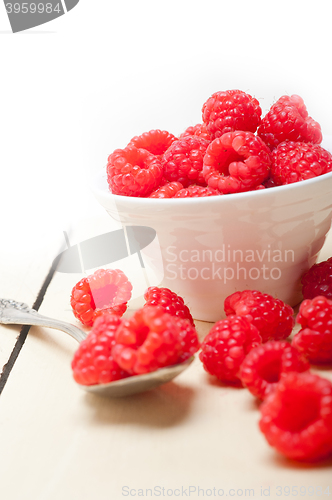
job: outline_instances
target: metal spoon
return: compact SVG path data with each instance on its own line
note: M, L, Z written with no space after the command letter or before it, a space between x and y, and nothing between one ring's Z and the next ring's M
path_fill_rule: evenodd
M99 384L88 386L77 385L85 390L99 395L111 397L120 397L138 393L149 390L168 382L177 376L190 365L195 357L191 357L183 363L163 368L147 374L133 376L120 380L104 384ZM36 310L30 308L27 304L8 299L0 299L0 324L12 324L31 325L48 327L62 330L79 342L85 339L87 334L75 326L65 322L40 315Z

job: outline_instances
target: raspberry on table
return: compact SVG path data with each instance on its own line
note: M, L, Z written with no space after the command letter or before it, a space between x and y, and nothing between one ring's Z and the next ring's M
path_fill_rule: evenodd
M199 348L199 343L195 327L189 323L188 319L183 319L164 312L164 308L157 306L149 306L137 310L131 318L123 320L119 328L116 333L116 344L112 350L112 356L121 368L131 374L141 374L151 372L163 367L173 365L184 361L192 356Z
M163 172L164 177L166 180L171 182L176 181L181 183L183 187L187 187L191 184L198 184L207 186L202 173L203 163L203 158L207 147L210 142L197 136L189 135L172 143L172 144L164 154L162 158Z
M279 144L272 152L272 160L270 176L275 185L281 185L288 184L316 177L326 173L332 171L332 155L320 146L316 144L288 141Z
M263 119L258 129L257 133L269 147L272 151L279 143L286 141L291 141L310 142L316 144L320 144L322 137L321 129L320 125L309 116L303 100L300 96L296 95L289 96L285 95L277 100Z
M179 191L183 189L183 185L179 182L169 182L161 186L152 192L149 196L149 198L173 198L177 193Z
M245 317L257 328L262 338L262 342L264 343L270 340L282 340L287 338L291 333L295 322L293 316L294 312L292 308L279 299L275 298L268 294L264 294L256 290L245 290L240 292L236 292L225 299L224 305L224 309L227 316L234 314Z
M312 299L317 296L324 296L331 300L332 300L332 257L331 257L325 261L315 264L303 275L301 280L302 286L302 292L304 299Z
M97 317L107 313L113 313L122 316L127 308L127 303L131 297L132 286L127 277L121 270L105 269L100 269L91 275L82 279L73 287L71 295L71 307L76 318L83 324L87 326L91 326Z
M293 372L282 378L274 391L270 393L260 407L261 417L259 424L260 429L271 446L290 459L302 461L315 461L328 457L332 452L332 382L310 372L298 373Z
M228 90L214 93L204 104L202 110L203 121L212 139L220 137L225 133L237 130L255 132L261 121L261 115L262 111L258 100L254 98L250 95L240 90Z
M108 157L107 172L107 179L111 192L118 195L144 197L149 195L152 191L158 187L162 178L162 167L160 159L145 149L139 149L133 146L128 146L124 149L117 149Z
M85 340L81 342L74 356L71 364L75 381L79 384L86 385L104 384L130 376L116 364L111 353L112 349L115 344L115 333L121 323L121 318L117 315L107 314L97 318L91 330Z
M187 319L194 326L194 322L188 306L186 306L182 297L178 295L174 292L167 288L159 287L149 287L146 291L144 295L145 302L144 307L149 306L158 306L162 307L165 312L183 319Z
M223 194L216 190L209 187L200 186L196 185L191 185L186 188L184 188L178 191L174 197L175 198L183 198L200 197L213 196L219 195Z
M177 138L172 134L166 131L162 131L158 129L156 130L151 130L142 134L138 136L133 137L127 146L133 146L139 149L144 149L157 156L161 156L168 148Z
M252 190L261 184L269 176L271 161L270 151L260 138L255 136L252 132L238 131L227 133L212 141L207 148L203 161L203 175L208 186L224 194L240 192Z
M256 327L251 324L246 318L234 315L218 322L217 321L205 338L202 344L199 359L202 361L204 369L210 374L215 376L220 380L224 382L235 383L240 384L239 373L239 369L247 354L255 347L261 343L261 338Z
M311 300L307 299L302 302L296 320L303 328L294 336L291 344L307 357L311 363L318 364L323 363L332 364L332 301L323 296L318 296Z
M189 126L181 135L180 133L179 139L181 139L184 137L189 136L191 135L200 137L205 139L211 142L212 138L208 132L205 124L197 124L194 126Z
M272 391L274 390L281 377L290 372L302 372L310 369L309 361L287 342L283 341L270 341L251 350L245 358L241 366L239 376L242 383L253 395L262 400Z

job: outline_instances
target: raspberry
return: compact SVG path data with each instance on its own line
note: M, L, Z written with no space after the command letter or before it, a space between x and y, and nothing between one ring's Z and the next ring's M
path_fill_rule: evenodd
M176 181L181 183L185 188L191 184L197 184L206 185L202 174L203 162L203 158L209 143L208 141L200 137L188 135L172 143L172 144L164 154L162 161L165 179L169 181Z
M141 197L148 196L152 191L158 187L162 177L162 167L159 158L144 149L138 149L133 146L127 146L124 150L117 149L108 157L107 172L107 178L110 190L114 194L128 196L136 196Z
M96 318L106 313L112 313L122 315L126 310L128 301L131 297L132 286L125 274L120 270L107 269L107 270L100 269L93 274L79 281L72 290L71 297L71 304L75 317L81 321L85 326L91 326Z
M262 338L262 342L264 343L270 340L282 340L288 337L291 333L294 325L293 310L290 306L268 294L263 294L256 290L247 290L240 292L236 292L225 299L224 306L226 316L234 314L245 317L257 328Z
M212 375L216 376L221 381L233 383L239 383L239 369L245 357L251 349L257 346L261 343L261 338L257 329L245 318L235 315L219 321L215 324L205 338L202 344L202 348L199 357L203 364L205 370Z
M212 139L220 137L225 133L237 130L248 131L254 133L261 121L261 115L262 111L259 104L258 100L240 90L229 90L214 93L204 104L202 110L203 116L203 120Z
M174 197L175 198L182 198L201 197L212 196L222 194L217 191L217 190L207 187L194 185L190 185L189 187L179 190Z
M189 358L198 350L199 346L198 338L195 328L185 319L181 319L164 312L163 307L151 306L137 310L131 318L123 321L116 333L116 344L111 351L114 359L122 369L132 374L139 374L151 372L163 367L179 363Z
M318 145L300 142L294 142L290 141L281 143L274 149L272 153L271 178L275 185L279 185L288 184L312 178L326 173L332 170L332 155L327 151Z
M311 142L317 144L321 143L322 137L320 125L309 116L303 100L300 96L296 95L288 96L286 95L279 98L277 102L273 105L262 121L257 133L270 148L272 150L280 143L286 141L290 141Z
M303 328L293 337L292 345L298 349L302 353L306 355L310 362L315 363L332 363L332 301L322 296L318 296L311 300L307 299L302 302L296 320Z
M292 371L301 372L308 370L310 366L307 360L299 354L300 353L287 342L283 341L272 341L259 346L251 350L245 359L241 366L239 376L243 385L246 386L253 395L263 400L276 386L282 376Z
M209 187L216 189L224 194L251 190L259 185L268 177L271 163L270 151L260 138L256 137L252 132L236 131L235 132L227 133L216 139L210 143L206 151L203 162L203 175Z
M207 131L206 125L204 124L198 124L194 126L190 126L178 137L181 139L184 137L189 136L191 135L200 137L205 139L209 141L210 143L212 139L210 135Z
M194 322L189 309L184 303L183 298L170 290L166 288L149 287L144 294L144 298L146 302L143 307L150 306L158 306L162 307L165 312L183 319L187 319L194 326Z
M183 188L182 184L178 182L170 182L165 184L158 188L150 194L149 198L172 198L176 195L178 191L182 190Z
M166 131L162 131L158 129L146 132L139 136L132 138L128 146L133 146L140 149L144 149L148 151L154 155L159 156L163 154L168 148L177 138L172 134Z
M129 374L122 370L114 360L111 353L112 349L115 344L115 333L121 323L121 318L116 315L108 314L96 319L92 329L84 341L82 341L74 355L72 362L73 377L78 384L85 385L104 384L127 377Z
M306 461L315 461L326 457L332 453L332 385L330 381L309 372L302 373L290 373L280 380L275 390L266 399L261 406L261 419L259 423L260 429L271 446L275 447L278 451L291 459Z
M302 294L305 299L312 299L319 295L324 296L331 300L332 300L332 257L325 261L321 262L312 266L302 277L301 281L302 285Z

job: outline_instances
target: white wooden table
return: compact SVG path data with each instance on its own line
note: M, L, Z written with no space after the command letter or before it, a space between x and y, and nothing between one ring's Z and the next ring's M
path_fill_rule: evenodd
M332 493L332 460L314 466L292 463L279 456L268 445L258 428L259 407L247 390L225 387L211 380L204 371L198 359L174 381L152 391L128 398L109 400L85 393L73 382L70 362L77 345L74 340L59 331L45 328L0 326L0 365L4 367L1 378L0 417L0 498L6 500L105 500L137 497L181 497L200 498L204 496L246 498L261 497L280 498L287 496L288 488L302 498L329 498L323 491ZM60 231L47 246L26 250L21 256L2 250L0 296L34 304L42 314L75 323L70 307L69 298L72 287L82 276L77 274L50 273L51 262L64 244ZM77 222L71 237L73 242L108 231L115 225L91 197L89 215ZM330 235L320 255L320 261L332 255L332 235ZM212 325L197 321L198 333L202 339ZM332 370L320 372L332 381ZM131 308L139 307L136 299Z

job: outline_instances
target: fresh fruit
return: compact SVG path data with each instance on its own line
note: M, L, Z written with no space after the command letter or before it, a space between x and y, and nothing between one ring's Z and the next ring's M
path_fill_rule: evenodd
M209 141L210 142L211 141L211 137L209 133L207 131L206 125L204 124L198 124L194 126L190 126L178 137L181 139L184 137L192 135L195 136L201 137Z
M155 190L150 194L149 198L172 198L176 195L178 191L182 190L183 188L182 184L178 182L168 182Z
M270 151L260 138L255 136L252 132L236 131L234 132L226 133L210 143L206 151L203 161L203 175L209 187L215 189L224 194L233 193L251 190L255 188L268 178L270 169L271 161Z
M121 318L117 315L108 314L101 317L97 318L91 330L85 340L81 342L77 350L74 355L72 362L73 377L78 384L87 385L104 384L127 377L129 374L122 370L114 360L111 353L112 349L115 344L115 333L121 322Z
M202 172L204 155L209 142L206 140L197 136L189 135L172 143L172 144L164 154L162 158L163 172L164 177L166 180L171 182L176 181L181 183L183 187L187 187L191 184L195 184L206 185Z
M302 292L304 299L312 299L317 296L324 296L331 300L332 300L332 256L328 260L315 264L303 275L301 280L302 286Z
M186 188L184 188L178 191L174 197L175 198L183 198L202 197L220 195L221 193L216 190L209 187L199 186L195 185L191 185Z
M316 177L332 170L332 155L320 146L316 144L289 141L281 143L272 151L272 158L271 171L270 176L275 185L281 185L288 184Z
M189 309L185 304L183 298L174 292L167 288L149 287L144 294L144 298L146 302L143 307L150 306L158 306L162 307L165 312L183 319L187 319L194 326L194 323L193 319Z
M261 120L261 109L258 100L240 90L228 90L214 93L204 104L202 111L203 120L212 139L220 137L225 133L237 130L248 131L254 133L259 125Z
M293 337L292 345L307 357L311 363L332 363L332 301L323 296L318 296L311 300L307 299L302 302L296 320L303 328Z
M107 172L107 178L110 190L114 194L128 196L134 196L141 197L148 196L152 191L158 187L162 178L162 168L160 159L156 156L144 149L138 149L133 146L128 146L124 149L117 149L108 157Z
M288 342L282 341L270 341L251 350L245 358L241 366L239 376L242 383L253 395L262 400L272 391L274 390L281 377L290 372L302 372L308 370L310 366L307 360L293 347Z
M151 372L163 367L176 364L184 361L193 355L199 348L199 342L195 328L191 325L187 319L182 319L164 312L163 308L158 306L150 306L137 310L131 318L123 320L116 333L116 344L112 350L112 356L121 368L131 374L141 374Z
M274 104L266 115L262 120L257 132L258 136L273 150L279 143L286 141L291 141L310 142L316 144L320 144L322 137L320 125L309 116L303 100L300 96L296 95L288 96L284 95Z
M151 130L142 134L138 136L133 137L127 146L133 146L139 149L144 149L157 156L161 156L168 148L177 138L172 134L166 131L162 131L158 129L156 130Z
M225 299L224 306L226 316L235 314L246 317L258 330L262 338L262 342L264 343L270 340L282 340L288 337L291 333L295 322L293 316L294 312L292 308L279 299L277 299L268 294L264 294L256 290L245 290L241 292L236 292Z
M240 383L239 376L239 369L247 354L255 347L261 343L261 338L256 327L251 324L246 318L233 315L223 320L217 321L203 341L199 358L202 362L205 370L210 374L215 376L220 380L224 382L235 383Z
M330 381L309 372L299 373L293 372L281 379L276 388L266 399L261 406L261 417L259 425L269 444L275 448L282 454L291 459L306 461L315 461L329 456L332 452L332 385Z
M97 317L106 313L113 313L121 316L126 310L127 304L131 297L132 286L125 274L121 270L105 269L99 269L93 274L80 280L72 289L71 298L71 307L76 318L83 324L87 326L91 326Z

